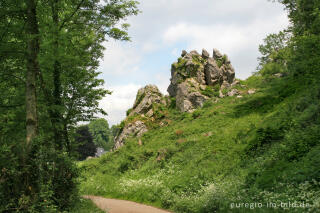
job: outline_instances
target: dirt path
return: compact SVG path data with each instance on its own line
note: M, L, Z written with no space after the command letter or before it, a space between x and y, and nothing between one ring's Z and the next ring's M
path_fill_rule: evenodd
M167 211L153 207L133 202L124 200L110 199L105 198L96 196L86 195L87 196L82 196L87 199L91 199L99 208L108 212L109 213L169 213L171 212Z

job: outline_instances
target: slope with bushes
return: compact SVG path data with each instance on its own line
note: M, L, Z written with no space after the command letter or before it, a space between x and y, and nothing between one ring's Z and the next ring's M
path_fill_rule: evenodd
M202 107L190 113L179 112L173 107L168 109L166 126L152 128L140 138L133 137L127 140L125 145L116 151L107 154L98 159L83 162L78 165L82 169L81 181L81 193L92 194L137 201L173 210L175 212L247 212L251 210L255 212L320 212L320 87L319 80L320 54L320 1L294 0L279 0L286 8L291 23L287 31L269 35L259 49L263 56L259 60L259 72L236 86L240 96L226 97L218 100L214 98L207 100ZM247 94L249 89L257 91L253 94Z
M92 194L136 201L170 209L176 212L225 212L231 210L232 203L257 202L265 204L271 203L305 202L315 207L307 209L314 212L319 207L320 177L319 159L320 155L320 127L319 123L320 101L320 87L316 84L307 87L292 77L279 78L274 76L266 78L260 75L255 75L240 83L239 90L244 94L251 88L255 88L257 92L253 95L243 95L243 98L233 97L224 98L215 103L209 100L203 106L192 113L182 113L173 108L169 109L168 119L172 120L167 126L154 128L142 136L140 146L137 138L132 137L127 142L125 146L98 159L94 159L80 163L80 167L82 171L81 182L81 193L86 194ZM262 212L274 212L274 208L256 208ZM246 212L246 208L233 208L234 212ZM298 212L306 212L304 208L293 208Z

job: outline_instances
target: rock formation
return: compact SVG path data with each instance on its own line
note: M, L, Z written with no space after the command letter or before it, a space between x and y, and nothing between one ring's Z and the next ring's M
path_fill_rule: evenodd
M121 131L115 139L115 144L114 148L117 149L123 145L126 139L130 136L136 136L140 137L144 132L148 131L147 126L143 120L149 119L153 119L154 113L154 106L158 104L166 105L166 103L163 96L159 90L156 85L148 85L143 88L139 89L132 109L127 110L127 117L125 121L124 120L124 125ZM131 122L130 118L134 118Z
M163 96L157 87L158 86L152 85L148 85L143 88L139 89L132 110L129 111L128 116L131 116L135 114L145 115L149 117L152 117L154 112L153 113L152 105L155 103L161 104L159 103L165 104L165 101L163 100Z
M115 140L115 144L114 149L117 149L124 145L126 139L130 136L137 136L139 137L148 130L146 126L143 121L138 120L125 126L121 132L116 138Z
M213 94L215 88L220 96L224 96L222 90L231 86L235 80L235 73L230 61L226 55L222 55L218 50L214 49L212 58L210 55L204 48L201 55L196 51L192 51L188 53L183 49L181 56L176 63L172 64L171 71L171 82L167 90L170 96L176 98L176 105L179 110L185 112L191 112L198 107L201 107L205 101L211 97L210 93ZM235 94L235 90L231 95Z
M227 96L234 96L239 95L239 90L231 87L240 82L235 81L235 73L230 61L226 55L222 55L218 50L214 49L212 58L206 50L202 50L201 56L197 51L188 52L183 49L181 56L178 61L172 64L171 71L171 81L167 90L169 94L170 98L162 95L158 88L154 85L148 85L138 91L133 107L127 111L127 117L121 124L121 131L115 139L115 150L123 145L128 137L133 136L140 136L148 130L148 124L153 123L158 119L160 127L163 122L159 118L159 113L161 118L162 108L168 109L171 100L175 100L177 108L183 112L192 112L197 108L202 106L205 101L213 97L220 98Z

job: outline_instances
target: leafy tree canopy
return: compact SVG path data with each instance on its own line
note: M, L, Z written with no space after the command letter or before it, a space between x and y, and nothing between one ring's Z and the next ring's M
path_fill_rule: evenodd
M106 119L100 118L101 119L96 119L91 121L88 126L89 126L89 130L93 137L93 140L96 145L97 146L103 148L107 151L111 149L113 146L113 141L111 140L110 139L111 132L109 128L109 125Z

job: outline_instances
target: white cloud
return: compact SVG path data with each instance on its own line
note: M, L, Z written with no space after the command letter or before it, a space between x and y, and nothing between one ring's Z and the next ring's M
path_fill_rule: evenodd
M112 40L112 41L109 42L105 44L106 49L104 53L104 57L100 64L99 70L105 73L111 74L115 76L120 76L127 75L129 71L130 73L134 72L138 70L139 69L139 65L142 59L142 55L140 55L136 49L134 44L131 42L127 42L125 43Z
M273 32L277 32L287 27L288 23L285 14L279 14L278 16L274 16L266 20L259 19L243 25L225 24L202 25L190 23L179 23L169 26L163 34L163 41L173 46L180 41L186 41L189 45L185 48L189 51L195 49L199 51L203 48L207 49L211 54L212 48L217 48L223 53L228 54L235 67L237 76L241 78L247 78L255 68L256 64L256 59L258 55L258 47L262 42L263 38L268 34ZM250 59L251 63L247 60ZM246 64L243 63L245 60Z
M106 89L113 91L112 95L109 95L104 98L100 101L100 107L105 110L108 114L106 118L111 126L112 125L120 123L126 116L126 111L133 106L133 105L138 89L142 87L143 86L132 84L128 84L130 85L120 85L109 88L109 87Z
M105 44L107 49L99 69L103 74L101 75L107 83L108 89L115 90L113 94L103 99L100 105L110 114L107 118L112 125L118 123L125 117L125 113L128 108L132 107L137 90L142 86L151 82L157 85L161 92L165 93L170 79L170 64L175 61L167 61L166 69L164 60L179 56L182 49L190 50L195 49L199 51L205 47L212 55L212 49L216 48L228 55L235 68L237 77L243 79L247 77L254 71L257 64L258 50L258 45L262 43L267 34L277 32L287 26L288 20L281 4L270 3L266 0L248 0L244 1L234 0L159 0L155 1L147 0L139 0L142 13L135 17L131 17L127 20L131 25L129 32L132 42L119 42L111 41ZM110 85L117 85L109 89Z
M142 49L143 53L148 53L156 51L158 48L159 50L159 46L157 42L153 41L145 41L142 45Z
M238 48L244 45L247 40L244 32L240 30L233 26L218 25L214 26L204 26L182 23L180 23L175 25L168 28L164 35L164 42L168 42L173 44L182 40L186 40L189 44L187 48L189 50L194 48L199 50L203 47L211 47L210 50L214 47L219 49L230 50Z
M157 83L158 84L156 84L162 94L167 95L168 93L167 94L167 89L169 85L170 81L170 77L169 77L166 75L160 73L156 75L155 74L155 79Z
M181 51L177 49L179 48L174 48L171 52L172 55L178 58L180 54L180 52L178 51Z

